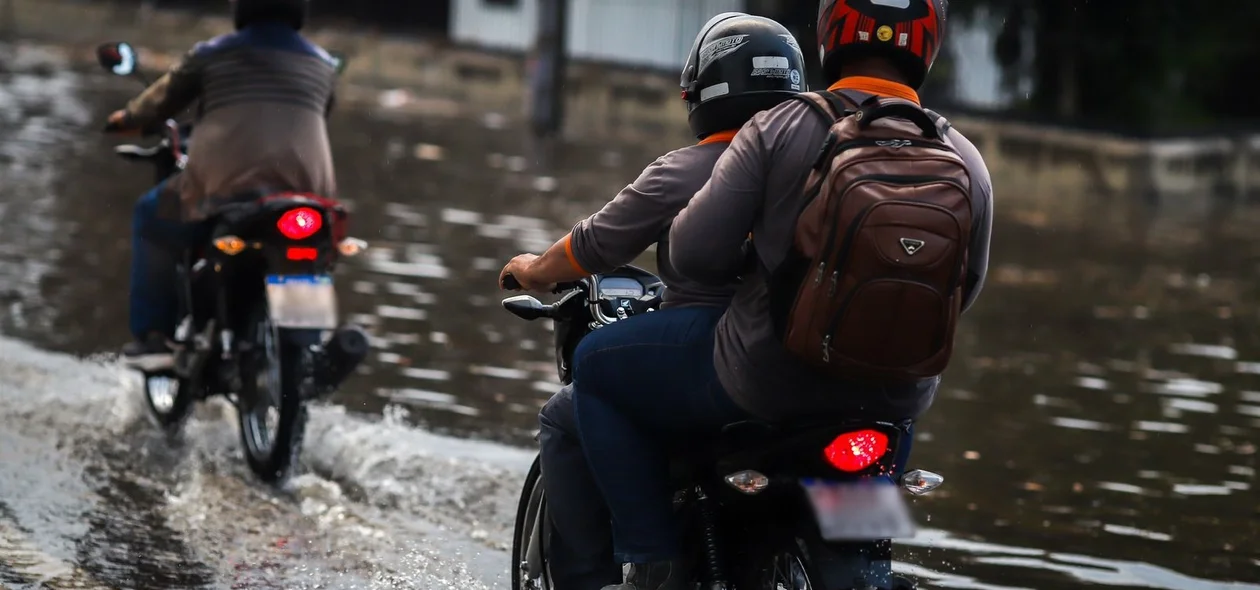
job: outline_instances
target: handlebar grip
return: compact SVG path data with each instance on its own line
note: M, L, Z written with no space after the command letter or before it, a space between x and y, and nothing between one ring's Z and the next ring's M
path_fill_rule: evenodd
M107 122L103 128L103 133L115 133L124 130L124 128L122 125L111 122Z
M501 287L505 290L514 291L519 291L523 289L522 285L519 282L513 275L509 273L504 276Z

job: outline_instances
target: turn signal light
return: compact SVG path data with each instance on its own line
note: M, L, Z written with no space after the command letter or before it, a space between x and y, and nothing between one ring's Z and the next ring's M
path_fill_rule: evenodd
M342 240L338 245L338 250L342 256L351 257L355 256L367 249L368 245L365 241L358 239L349 237Z
M220 251L228 255L233 256L238 254L244 250L246 246L245 242L240 237L228 235L220 237L213 240L213 245Z
M746 470L734 473L725 476L724 479L727 484L733 488L747 495L754 495L759 493L769 486L770 482L769 478L765 475L755 470Z
M888 450L888 436L881 432L869 429L840 434L823 451L824 457L829 464L842 471L851 473L861 471L876 463Z

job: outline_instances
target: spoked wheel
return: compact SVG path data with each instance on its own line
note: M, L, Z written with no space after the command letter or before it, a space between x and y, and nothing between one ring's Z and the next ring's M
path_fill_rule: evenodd
M751 539L748 544L740 547L739 559L732 563L735 588L755 588L761 590L813 590L821 587L822 578L815 570L803 543L798 539L774 535L763 539ZM848 588L852 586L845 585L839 587Z
M144 383L145 399L151 415L160 427L169 435L178 434L194 405L195 395L189 382L171 373L156 373L143 375Z
M548 514L539 458L536 457L525 481L517 510L512 549L512 590L549 590L553 587L548 566L548 557L550 541L550 522Z
M788 551L775 556L767 572L768 582L764 587L773 590L814 590L804 562L797 551Z
M294 345L283 341L270 321L265 304L258 304L250 317L248 340L252 345L241 357L242 385L237 408L245 457L251 469L263 480L269 483L280 481L288 476L298 459L306 420L306 410L298 391L299 351Z

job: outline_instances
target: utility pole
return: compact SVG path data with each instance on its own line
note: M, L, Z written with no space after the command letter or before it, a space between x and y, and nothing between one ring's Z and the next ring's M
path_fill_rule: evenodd
M528 114L535 137L548 138L558 135L563 128L565 99L564 85L566 80L567 62L566 32L569 0L538 0L537 35L528 67L529 91Z
M6 38L15 35L17 30L17 24L15 0L1 0L3 3L3 10L0 14L0 37Z

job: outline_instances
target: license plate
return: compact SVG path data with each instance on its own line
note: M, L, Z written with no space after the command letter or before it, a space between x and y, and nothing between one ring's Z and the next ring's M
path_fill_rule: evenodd
M292 328L335 329L337 324L337 303L332 277L325 275L268 275L266 279L266 292L272 323L279 327Z
M890 482L882 479L861 480L854 482L833 482L816 479L803 479L799 481L811 501L823 540L831 541L865 541L914 537L915 527L904 498L899 488Z

